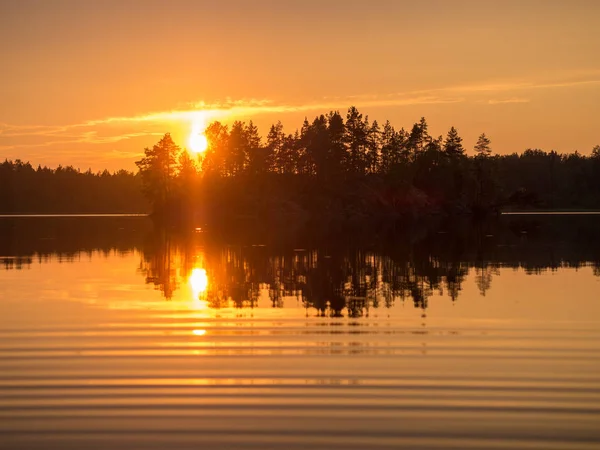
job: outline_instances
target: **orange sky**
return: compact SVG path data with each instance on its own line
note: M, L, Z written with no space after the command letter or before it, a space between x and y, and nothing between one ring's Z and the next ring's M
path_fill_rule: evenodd
M298 1L106 0L97 2L73 0L0 1L0 159L16 158L53 166L70 164L86 169L133 169L143 150L169 131L183 147L195 121L254 119L265 136L271 123L280 119L289 133L299 127L304 117L354 105L372 118L408 128L422 116L427 117L432 135L444 134L451 125L457 126L469 149L483 130L491 137L493 150L502 154L533 147L588 154L600 140L600 49L600 1L400 1Z

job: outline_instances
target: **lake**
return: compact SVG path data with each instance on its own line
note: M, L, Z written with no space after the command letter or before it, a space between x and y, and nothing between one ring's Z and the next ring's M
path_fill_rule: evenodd
M600 445L600 236L600 216L555 216L549 217L509 216L482 223L440 221L382 230L344 231L318 236L311 230L289 235L270 229L233 236L200 228L177 234L155 229L145 217L29 217L0 218L0 449L138 449L257 449L274 448L297 449L598 449Z

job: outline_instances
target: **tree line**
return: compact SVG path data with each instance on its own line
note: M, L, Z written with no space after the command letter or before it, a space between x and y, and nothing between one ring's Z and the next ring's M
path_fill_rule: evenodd
M43 166L33 167L29 162L5 160L0 166L0 214L55 213L141 213L148 212L148 203L142 192L141 176L127 170L94 172L90 170L83 172L71 166L59 166L54 169Z
M230 224L233 219L247 218L281 225L316 220L323 225L423 216L433 213L460 214L483 214L504 209L600 209L600 146L595 146L589 156L531 149L508 155L494 154L492 141L482 133L470 151L454 126L443 136L432 136L426 119L422 118L410 128L397 130L388 120L382 125L364 116L354 107L350 107L344 118L338 110L315 117L311 123L307 119L294 133L286 133L281 122L272 125L264 139L255 124L236 121L230 126L215 121L204 130L209 144L205 153L197 158L180 148L167 133L154 147L145 149L143 158L137 162L138 174L123 170L115 172L83 172L70 166L52 169L20 161L5 161L0 164L0 214L23 213L78 213L153 212L162 217L189 217L215 225Z
M427 120L423 117L409 129L396 129L388 120L382 125L364 116L354 107L350 107L344 119L338 110L315 117L311 123L306 118L300 129L286 134L280 121L271 126L264 140L255 124L236 121L230 126L217 122L211 123L205 131L209 146L197 160L178 147L167 133L154 147L145 149L145 157L137 162L147 195L155 211L174 210L199 213L207 220L221 220L236 214L241 217L280 217L288 215L306 218L318 216L325 221L340 219L355 220L435 213L470 213L481 214L502 209L575 209L600 207L600 145L593 148L590 157L576 152L569 155L529 148L521 154L499 155L493 153L492 140L482 132L469 153L456 127L451 127L444 137L430 134Z

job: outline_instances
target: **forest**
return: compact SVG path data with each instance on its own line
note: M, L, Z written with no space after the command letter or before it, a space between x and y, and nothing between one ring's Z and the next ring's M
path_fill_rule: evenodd
M5 160L0 166L0 214L39 214L50 213L55 214L80 213L148 213L148 203L142 192L141 176L122 170L112 173L105 171L94 173L90 170L83 172L70 166L64 167L60 166L55 169L39 166L35 168L30 164L19 160L13 161Z
M482 132L472 149L465 145L456 128L451 127L445 136L431 136L427 120L423 118L408 129L395 129L388 120L382 126L376 121L371 122L354 107L349 107L345 118L337 111L315 117L311 123L306 118L300 129L290 134L285 133L281 122L272 125L264 140L253 123L234 122L230 127L218 122L211 123L205 131L209 146L197 159L179 148L167 133L153 148L146 148L144 158L137 162L147 198L158 217L186 217L222 227L243 219L262 225L274 224L280 228L293 224L306 223L317 226L355 223L359 224L416 218L432 215L486 215L508 210L531 210L600 209L600 146L594 147L588 157L579 153L563 154L534 149L508 155L494 154L491 139Z

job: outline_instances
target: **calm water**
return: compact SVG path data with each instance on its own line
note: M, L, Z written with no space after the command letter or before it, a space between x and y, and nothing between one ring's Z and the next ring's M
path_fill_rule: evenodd
M173 236L153 229L147 218L0 218L0 449L186 448L437 449L598 449L600 445L600 242L597 217L505 218L490 224L439 224L371 234L337 234L335 239L296 237L277 241L272 233L232 238L204 232Z

